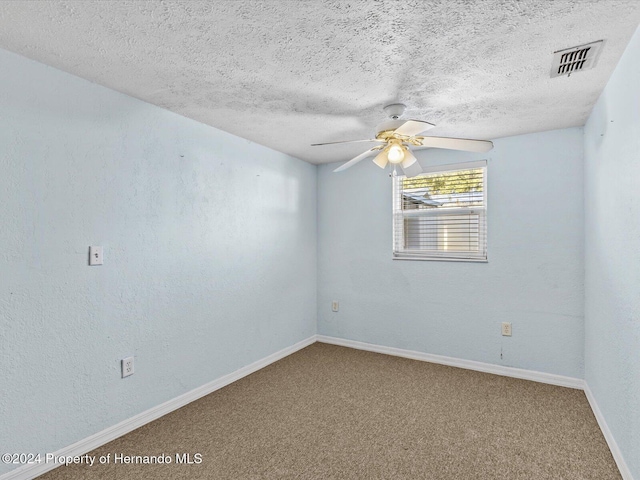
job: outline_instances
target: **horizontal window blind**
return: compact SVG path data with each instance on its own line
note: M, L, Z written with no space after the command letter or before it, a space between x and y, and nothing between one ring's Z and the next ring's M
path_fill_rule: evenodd
M442 166L438 171L433 169L428 173L410 178L395 175L393 185L393 254L397 258L475 260L487 260L486 239L487 234L486 213L486 161L462 164Z

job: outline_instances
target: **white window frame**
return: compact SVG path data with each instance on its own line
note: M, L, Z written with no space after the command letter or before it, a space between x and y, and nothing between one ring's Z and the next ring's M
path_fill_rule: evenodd
M487 249L487 164L486 160L434 166L423 168L423 174L446 173L464 170L483 168L483 206L477 207L446 208L441 210L433 209L427 209L414 212L407 212L402 210L402 200L399 193L401 182L407 177L403 176L392 176L393 190L392 199L393 231L393 260L461 261L466 262L488 262ZM484 234L479 237L479 253L432 250L407 249L400 247L405 244L405 218L415 215L424 216L436 215L467 214L478 214L484 225Z

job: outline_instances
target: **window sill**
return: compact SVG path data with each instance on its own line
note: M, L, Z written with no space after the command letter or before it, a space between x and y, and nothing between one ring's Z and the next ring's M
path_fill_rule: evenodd
M393 256L392 259L394 260L427 261L455 262L485 263L488 263L488 259L481 259L459 258L442 258L432 257L410 256Z

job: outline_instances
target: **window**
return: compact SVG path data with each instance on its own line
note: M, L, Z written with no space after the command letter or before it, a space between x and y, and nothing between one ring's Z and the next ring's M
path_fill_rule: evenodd
M487 261L486 234L486 173L487 165L485 161L440 166L425 169L425 173L415 177L394 176L393 181L393 256L398 259Z

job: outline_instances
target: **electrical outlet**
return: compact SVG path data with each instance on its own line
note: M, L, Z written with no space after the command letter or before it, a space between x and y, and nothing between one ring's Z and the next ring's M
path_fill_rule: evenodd
M333 301L332 304L332 311L334 312L338 312L339 310L339 302L337 301Z
M502 325L502 335L505 336L512 336L512 326L510 322L503 322Z
M122 378L124 378L133 374L134 372L134 357L132 356L133 357L129 357L122 359Z

